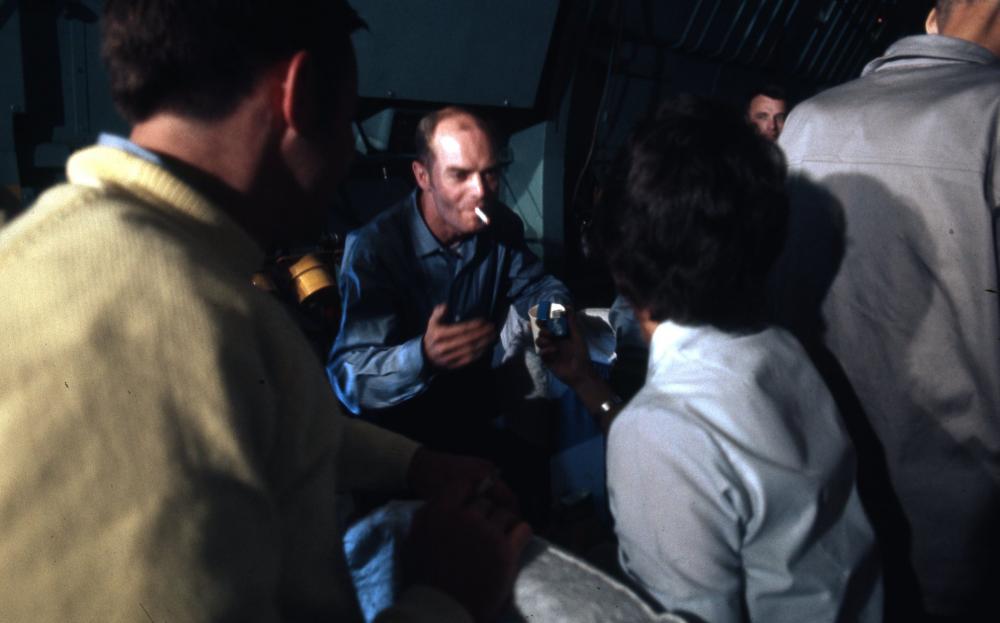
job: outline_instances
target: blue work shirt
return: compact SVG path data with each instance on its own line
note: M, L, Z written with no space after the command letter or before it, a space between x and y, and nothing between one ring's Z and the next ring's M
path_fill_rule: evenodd
M449 247L442 246L425 223L418 205L419 190L347 237L339 283L342 305L341 327L327 363L327 374L341 402L356 415L363 409L381 409L396 406L425 391L437 373L425 359L421 342L434 306L448 302L447 317L457 321L483 317L502 327L512 304L520 317L527 320L529 307L544 299L569 304L569 292L560 281L545 273L540 260L526 247L521 220L508 208L499 204L490 209L491 225Z

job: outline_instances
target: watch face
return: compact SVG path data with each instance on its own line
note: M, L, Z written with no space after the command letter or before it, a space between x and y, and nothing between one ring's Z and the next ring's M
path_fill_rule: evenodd
M614 396L614 397L601 403L600 406L600 410L605 413L610 413L622 404L624 403L623 399L618 396Z

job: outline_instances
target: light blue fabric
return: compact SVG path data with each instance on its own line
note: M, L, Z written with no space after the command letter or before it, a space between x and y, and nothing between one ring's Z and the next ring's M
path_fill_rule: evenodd
M391 605L402 589L403 581L399 555L402 543L408 534L413 515L422 502L393 501L358 521L344 535L344 545L347 564L356 588L361 608L366 621L370 623L378 613Z
M498 328L504 325L511 305L518 313L523 331L528 331L527 309L543 299L569 304L569 292L561 282L546 274L540 260L525 246L521 220L504 205L491 206L491 226L447 249L437 241L422 218L417 203L418 191L348 236L339 281L343 312L340 331L328 360L327 373L340 400L356 415L363 409L380 409L400 404L424 391L433 376L422 354L422 338L429 318L436 304L449 303L449 318L462 320L480 317L493 321Z
M690 613L713 623L742 623L748 620L772 623L876 622L882 620L882 593L873 533L856 493L854 453L832 398L801 346L786 332L774 328L747 335L731 335L710 327L685 327L665 321L653 334L647 383L614 420L608 438L608 488L623 567L668 610Z
M165 166L164 160L157 154L136 144L127 138L111 133L101 133L98 138L97 144L104 146L120 149L159 166Z

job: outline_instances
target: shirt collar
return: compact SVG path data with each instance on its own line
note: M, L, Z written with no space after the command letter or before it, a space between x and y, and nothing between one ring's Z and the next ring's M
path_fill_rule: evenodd
M127 138L115 134L101 132L98 137L97 144L118 149L139 157L146 161L159 166L164 166L165 164L162 158L156 153L138 145Z
M422 216L419 204L419 188L414 189L407 200L410 206L409 211L411 236L414 249L418 257L422 258L435 252L443 250L440 244L433 235Z
M987 49L975 43L963 39L937 34L933 35L926 34L906 37L891 45L884 55L870 62L862 72L862 76L878 71L888 66L916 62L925 64L929 61L954 61L986 65L1000 64L1000 59Z
M647 376L652 377L660 369L666 366L673 357L696 339L701 333L705 331L706 327L680 325L668 320L660 323L655 329L651 339L648 372Z
M734 344L758 332L752 331L745 333L729 333L711 325L681 325L668 320L659 324L654 331L651 341L647 379L652 378L669 367L671 362L681 357L700 359L711 358L732 348Z

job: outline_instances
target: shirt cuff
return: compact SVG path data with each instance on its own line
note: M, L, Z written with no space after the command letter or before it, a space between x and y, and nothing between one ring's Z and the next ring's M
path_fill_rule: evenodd
M423 386L436 375L433 366L426 356L423 346L423 334L422 334L404 343L403 347L404 351L403 358L411 368L418 371L417 378Z

